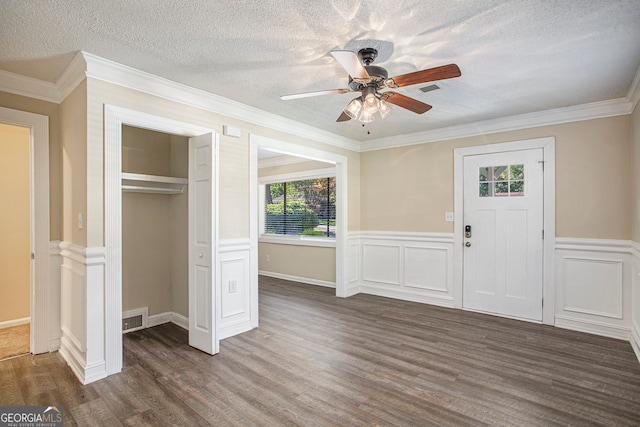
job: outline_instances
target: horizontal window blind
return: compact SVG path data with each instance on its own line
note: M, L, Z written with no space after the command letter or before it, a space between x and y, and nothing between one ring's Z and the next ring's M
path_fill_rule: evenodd
M335 237L336 213L335 177L327 177L265 184L265 234L313 236L326 237Z

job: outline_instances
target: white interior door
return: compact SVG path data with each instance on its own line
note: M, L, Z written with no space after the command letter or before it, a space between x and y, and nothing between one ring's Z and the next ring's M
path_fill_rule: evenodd
M530 149L526 150L467 156L464 157L464 231L463 308L476 310L542 322L543 255L543 149Z
M216 353L218 348L214 314L216 293L214 289L215 277L215 224L214 219L215 211L215 187L214 183L215 155L214 135L210 133L189 139L189 328L189 344L194 347L210 354Z

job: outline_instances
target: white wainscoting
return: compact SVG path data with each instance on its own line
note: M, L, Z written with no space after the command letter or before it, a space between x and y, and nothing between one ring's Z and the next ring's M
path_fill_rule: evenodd
M252 299L253 293L257 293L257 283L252 283L251 274L251 250L250 239L228 239L219 241L218 260L218 267L217 271L220 293L218 297L217 316L217 331L219 339L224 339L248 331L257 326L257 297ZM253 300L255 303L256 307L252 307Z
M50 290L50 304L49 337L49 351L54 351L59 349L62 335L61 322L61 277L62 259L61 254L60 241L51 241L49 251L50 261L49 265L50 271L50 278L49 282Z
M62 262L61 271L61 328L60 353L78 378L84 385L102 378L106 377L106 368L104 356L104 275L105 253L104 248L86 248L67 242L60 242Z
M631 335L630 339L632 346L639 361L640 361L640 244L636 242L632 242L632 281L631 321Z
M376 295L449 307L453 307L453 234L447 233L355 232L350 234L349 245L350 268L349 273L349 286L350 294L359 292Z
M626 340L631 339L631 312L632 258L632 246L630 241L599 239L556 238L556 262L555 271L556 303L555 326Z

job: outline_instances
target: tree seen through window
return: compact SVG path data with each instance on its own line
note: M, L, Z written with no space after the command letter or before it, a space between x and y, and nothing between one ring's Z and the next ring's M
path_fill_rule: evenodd
M328 177L286 182L273 183L265 185L265 233L269 234L314 236L335 237L336 211L335 177Z

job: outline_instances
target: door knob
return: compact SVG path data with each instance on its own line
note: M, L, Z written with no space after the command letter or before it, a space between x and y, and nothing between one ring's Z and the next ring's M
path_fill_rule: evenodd
M471 243L470 242L466 242L465 245L466 247L470 247L471 245Z
M198 255L199 258L202 258L203 256L202 252L199 252Z

